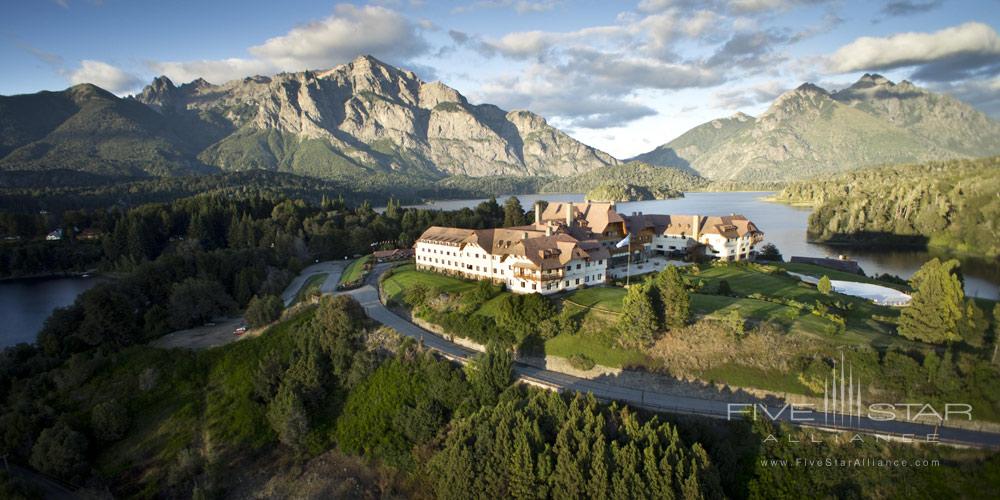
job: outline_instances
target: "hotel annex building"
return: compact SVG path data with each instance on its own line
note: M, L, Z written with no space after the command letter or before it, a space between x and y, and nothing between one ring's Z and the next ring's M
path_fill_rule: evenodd
M642 214L623 215L617 212L614 203L558 203L551 203L543 210L536 203L534 223L525 226L491 229L466 229L436 226L428 228L415 243L415 261L417 268L479 280L487 279L506 286L511 292L547 294L606 283L612 260L624 262L630 251L636 259L643 254L679 257L699 252L711 257L728 260L751 260L756 252L754 246L763 239L763 233L751 222L741 215L717 216ZM626 236L630 236L627 244L618 245Z

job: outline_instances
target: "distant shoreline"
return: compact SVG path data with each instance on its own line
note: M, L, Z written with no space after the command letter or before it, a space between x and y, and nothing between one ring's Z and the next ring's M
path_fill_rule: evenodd
M90 278L103 277L105 276L95 269L84 271L72 271L54 272L14 276L0 277L0 283L4 283L20 281L28 281L54 279L67 278L78 278L83 279Z

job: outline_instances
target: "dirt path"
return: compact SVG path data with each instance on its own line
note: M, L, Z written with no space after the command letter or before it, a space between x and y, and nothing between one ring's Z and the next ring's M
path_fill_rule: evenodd
M237 317L214 322L215 326L202 326L170 333L154 341L151 345L162 348L178 348L205 349L227 344L241 338L234 335L234 330L243 324L243 317Z

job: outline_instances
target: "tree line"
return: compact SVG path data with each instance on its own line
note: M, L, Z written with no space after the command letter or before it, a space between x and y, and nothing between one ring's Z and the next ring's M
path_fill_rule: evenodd
M1000 156L973 160L966 159L861 169L837 176L790 184L777 197L787 202L812 204L814 208L809 220L808 234L811 239L839 243L925 246L930 245L946 247L956 251L990 257L1000 256L1000 202L995 194L1000 191Z

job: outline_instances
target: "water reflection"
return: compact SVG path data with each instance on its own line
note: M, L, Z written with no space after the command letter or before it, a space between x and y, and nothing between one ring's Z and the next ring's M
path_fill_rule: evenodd
M0 282L0 348L22 342L33 343L44 322L54 309L72 304L77 295L97 284L101 280L94 278L53 278L49 279L35 279Z

